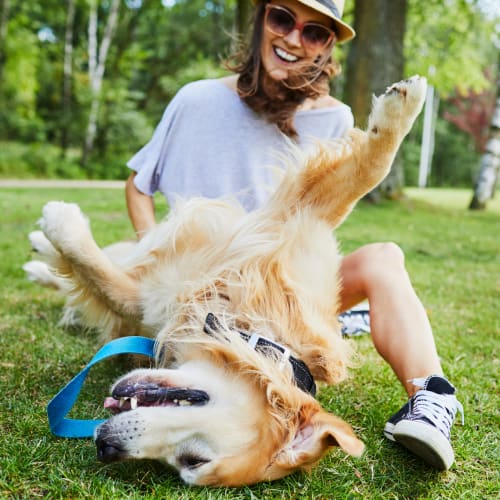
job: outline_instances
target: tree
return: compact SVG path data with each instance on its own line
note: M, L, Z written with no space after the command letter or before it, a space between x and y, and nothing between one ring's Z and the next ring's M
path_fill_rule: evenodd
M490 88L477 93L471 89L464 95L457 92L446 101L454 107L453 111L446 110L443 114L443 118L456 126L472 137L477 152L484 152L488 137L488 132L495 107L495 92Z
M382 93L388 84L402 79L404 62L403 51L403 46L406 23L407 5L407 0L372 0L368 2L357 0L355 4L354 17L354 28L358 34L351 43L347 60L345 98L352 108L357 126L364 128L371 108L372 96ZM385 197L396 198L401 197L403 185L402 163L398 155L389 175L379 188ZM376 191L369 196L376 199L378 196Z
M251 14L251 6L249 0L237 0L236 9L236 20L235 24L238 37L243 39L249 30Z
M480 210L486 208L487 201L493 198L499 174L500 166L500 59L499 59L497 71L496 84L496 106L491 120L489 137L485 149L485 151L481 159L479 171L475 185L474 194L468 209Z
M71 105L72 83L73 49L73 36L75 12L75 0L67 0L67 11L65 35L64 48L63 79L62 112L61 143L61 147L62 155L64 156L68 147L68 130L71 117Z
M89 116L82 157L82 165L85 166L88 158L92 151L96 134L101 91L108 53L114 31L117 23L120 0L112 0L102 40L98 49L98 9L97 0L91 0L88 30L89 75L91 90L91 102Z

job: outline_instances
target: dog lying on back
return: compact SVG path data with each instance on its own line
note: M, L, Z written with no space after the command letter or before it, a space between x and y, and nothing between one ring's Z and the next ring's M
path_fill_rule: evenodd
M191 484L234 486L281 478L299 469L309 469L334 445L357 457L365 448L347 423L323 410L314 397L315 381L334 385L345 379L351 349L341 336L337 319L340 285L337 273L340 258L332 232L347 216L357 201L385 178L399 146L422 107L426 88L425 78L415 77L391 86L384 95L375 100L366 133L354 128L345 139L319 145L315 154L308 157L295 152L296 164L289 165L276 192L265 206L249 214L233 204L215 200L195 199L183 203L138 243L108 250L110 257L97 246L78 205L52 201L45 206L40 223L44 236L36 235L35 241L48 263L50 271L33 270L43 264L31 264L32 279L62 290L67 296L67 310L76 311L86 326L99 328L105 339L140 333L157 339L157 369L137 369L117 380L104 404L115 415L97 429L95 437L99 458L104 461L147 458L162 460L177 469L183 480Z

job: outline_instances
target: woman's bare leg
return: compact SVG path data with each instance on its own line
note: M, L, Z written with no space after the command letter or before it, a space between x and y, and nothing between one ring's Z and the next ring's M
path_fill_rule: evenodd
M435 346L432 330L424 308L413 288L404 265L404 254L395 243L375 243L360 248L344 258L340 270L343 287L341 295L341 311L345 310L367 298L370 305L370 313L371 335L376 349L392 368L410 396L418 390L409 380L416 378L425 377L433 374L442 375L442 370Z

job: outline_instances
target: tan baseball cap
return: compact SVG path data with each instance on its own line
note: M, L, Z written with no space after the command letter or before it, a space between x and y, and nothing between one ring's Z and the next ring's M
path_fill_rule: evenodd
M347 41L355 37L356 34L353 28L341 20L344 8L344 0L296 0L296 1L321 13L333 19L337 36L337 42L342 42ZM255 5L261 0L252 0Z

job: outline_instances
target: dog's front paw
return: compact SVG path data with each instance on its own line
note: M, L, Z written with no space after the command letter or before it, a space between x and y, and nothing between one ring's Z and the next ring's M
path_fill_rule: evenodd
M73 247L80 237L88 237L90 234L88 221L76 204L57 201L51 201L44 206L42 212L42 217L39 222L40 227L47 238L57 249L64 250Z
M369 123L369 131L373 133L378 133L383 130L396 132L401 136L407 135L415 119L421 111L426 96L427 82L424 77L416 76L412 77L389 86L383 95L374 99L374 104Z

